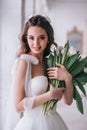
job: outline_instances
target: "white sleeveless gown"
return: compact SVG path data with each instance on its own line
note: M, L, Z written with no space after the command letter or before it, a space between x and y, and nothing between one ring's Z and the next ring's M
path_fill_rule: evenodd
M38 107L27 110L25 110L24 115L19 121L14 129L15 130L68 130L68 129L65 123L61 117L56 110L56 107L53 109L54 110L45 115L44 114L42 111L42 106L43 105L39 106ZM33 96L31 97L38 95L39 95L45 92L47 88L48 84L48 82L47 77L43 76L38 76L30 80L30 83L28 85L30 86L27 86L27 96ZM24 57L28 58L26 56L26 55ZM31 57L30 55L29 59Z

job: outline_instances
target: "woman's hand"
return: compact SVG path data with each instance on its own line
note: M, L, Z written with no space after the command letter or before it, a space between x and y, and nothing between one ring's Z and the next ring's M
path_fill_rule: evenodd
M62 98L63 99L65 103L70 105L72 103L73 99L73 87L72 80L72 76L67 70L64 66L58 63L56 63L57 67L54 67L48 68L48 75L50 79L64 80L66 85L66 86L65 90L64 88L53 88L49 90L53 90L52 93L52 98L57 99L61 99Z
M50 79L54 79L63 80L66 82L67 81L71 81L72 80L72 76L71 75L64 66L58 63L56 63L57 67L52 67L48 68L48 75Z
M52 86L54 85L50 84L50 96L52 101L52 99L59 100L62 98L63 94L64 94L65 88L56 88Z

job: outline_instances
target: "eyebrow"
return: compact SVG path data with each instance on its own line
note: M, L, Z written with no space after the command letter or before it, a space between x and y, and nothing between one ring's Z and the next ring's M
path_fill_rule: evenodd
M46 36L43 34L39 35L38 37L42 36ZM30 36L34 36L32 35L27 35Z

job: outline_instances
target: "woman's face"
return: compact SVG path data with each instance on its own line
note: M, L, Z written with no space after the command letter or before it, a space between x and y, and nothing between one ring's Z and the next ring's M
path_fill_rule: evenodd
M46 48L48 41L48 37L46 32L43 28L36 26L32 26L28 29L27 36L27 40L32 54L43 54L45 48Z

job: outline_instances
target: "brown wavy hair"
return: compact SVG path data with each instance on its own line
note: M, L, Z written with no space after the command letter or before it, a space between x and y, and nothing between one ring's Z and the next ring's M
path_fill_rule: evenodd
M47 46L44 51L44 57L49 55L49 54L51 50L50 49L52 44L54 44L56 47L57 45L54 41L54 32L52 27L50 23L45 17L40 15L36 15L36 16L31 17L25 24L23 29L20 35L20 42L21 46L19 50L17 55L18 57L22 54L27 54L31 51L30 50L27 39L27 34L29 27L33 26L37 26L42 28L46 31L48 38L49 44L48 42Z

